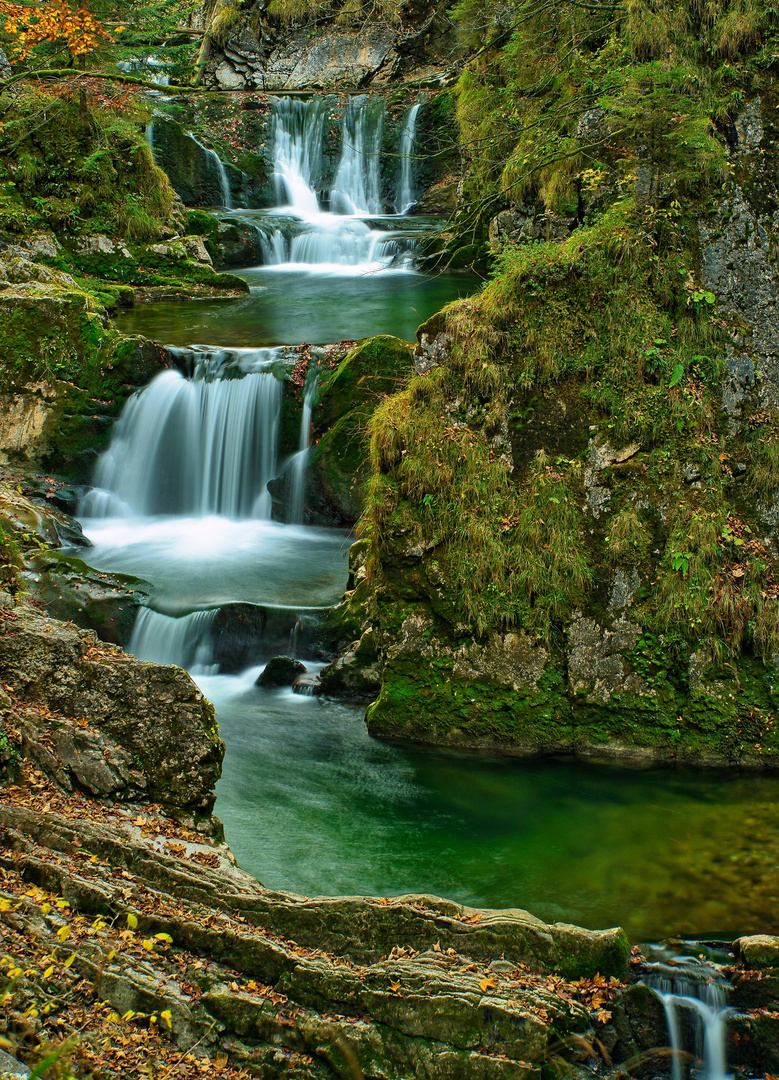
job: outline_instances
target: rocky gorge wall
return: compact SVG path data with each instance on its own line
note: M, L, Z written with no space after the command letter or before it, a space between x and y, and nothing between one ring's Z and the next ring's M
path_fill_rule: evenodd
M568 185L569 196L544 194L543 179L528 179L529 196L491 218L490 238L501 255L497 275L477 297L455 303L421 327L407 389L380 405L372 420L372 477L343 618L362 629L343 657L322 675L325 689L369 698L368 726L378 736L525 753L565 753L630 761L774 767L778 759L775 688L777 644L775 412L777 221L775 84L765 75L750 100L717 128L709 121L706 153L716 154L719 187L686 174L703 141L634 151L623 129L621 146L612 145L617 115L597 108L579 118L572 146L605 144L598 168L545 180ZM465 190L487 182L471 175Z

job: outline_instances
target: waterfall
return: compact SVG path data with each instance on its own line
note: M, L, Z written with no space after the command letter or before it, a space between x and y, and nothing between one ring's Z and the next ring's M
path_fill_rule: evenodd
M716 965L693 958L674 957L672 963L662 962L652 966L652 973L645 980L655 991L663 1004L668 1028L671 1057L672 1080L684 1080L683 1057L685 1053L682 1018L685 1013L692 1019L694 1045L689 1048L703 1067L702 1080L732 1080L727 1072L726 1053L726 1022L730 1011L727 1005L727 987Z
M412 267L414 240L373 226L359 217L382 214L380 162L385 103L380 96L361 95L347 101L342 119L340 156L331 190L327 191L323 178L327 112L323 99L273 98L273 176L278 203L263 234L262 244L264 265L295 269L318 268L320 272L373 272L389 268L408 269ZM329 200L330 212L322 211L318 191Z
M176 370L165 371L128 401L116 426L109 448L99 459L95 477L95 491L88 494L79 510L86 517L169 515L222 515L233 518L270 518L271 502L266 483L276 475L277 433L283 385L270 369L276 350L244 351L233 366L224 367L224 353L201 354L192 350L194 373L189 379Z
M305 484L309 451L311 416L318 389L319 375L317 367L312 365L308 369L305 382L298 450L290 462L290 495L287 513L287 522L295 524L302 523L305 497Z
M211 631L216 614L215 610L197 611L181 617L171 617L143 607L138 612L128 650L134 656L164 664L175 664L197 674L214 674L216 667L211 661Z
M363 95L350 99L346 107L342 123L342 142L341 157L330 197L330 207L336 213L352 215L381 214L383 210L380 187L380 155L385 105L383 99Z
M317 97L307 101L285 97L273 99L273 126L274 182L279 206L288 206L295 212L303 216L316 215L320 209L316 192L312 186L318 180L321 167L326 109L324 100Z
M400 166L395 203L396 214L405 215L416 204L416 198L414 188L413 151L416 134L417 117L422 103L417 103L409 111L404 121L399 140L399 148Z
M228 209L233 209L231 192L229 180L224 164L216 153L216 152L203 145L191 132L187 132L187 136L201 149L218 176L221 193L222 203L223 208Z

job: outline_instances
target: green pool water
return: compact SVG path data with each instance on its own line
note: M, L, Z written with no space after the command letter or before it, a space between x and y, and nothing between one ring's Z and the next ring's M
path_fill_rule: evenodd
M330 343L388 333L405 340L413 340L418 326L448 302L474 292L481 280L474 275L461 273L430 276L405 271L356 274L319 273L258 267L239 271L253 290L246 297L230 300L164 302L138 305L117 315L116 326L127 334L140 334L173 345L203 344L242 347Z
M635 941L672 936L723 937L776 929L779 893L777 780L771 777L666 769L639 771L567 761L524 761L392 745L368 737L360 709L254 686L255 671L242 677L198 677L201 687L216 704L227 752L216 805L238 860L267 886L311 895L344 894L394 895L426 891L478 906L522 907L547 920L572 922L595 928L622 924Z

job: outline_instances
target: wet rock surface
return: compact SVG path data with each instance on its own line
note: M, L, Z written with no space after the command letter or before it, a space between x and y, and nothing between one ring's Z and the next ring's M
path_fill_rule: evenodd
M287 656L276 656L271 658L258 678L256 684L259 686L272 688L292 685L298 677L306 672L306 668L304 664L297 660Z

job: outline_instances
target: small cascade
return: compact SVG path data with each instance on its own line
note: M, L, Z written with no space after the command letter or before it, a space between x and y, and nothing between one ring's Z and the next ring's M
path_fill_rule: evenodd
M312 410L317 396L319 381L318 366L310 365L306 375L298 450L291 460L289 468L289 486L290 494L287 511L287 521L291 524L300 524L303 520L305 493L305 485L309 452L310 434Z
M324 100L317 96L307 101L285 97L273 99L274 182L279 206L288 206L294 212L304 216L316 215L321 209L313 185L318 179L321 168L326 109Z
M95 485L78 510L84 517L171 515L222 515L233 518L270 518L271 502L266 483L276 475L278 425L283 384L270 369L276 350L246 350L229 353L191 351L193 374L189 379L173 369L162 373L128 401L115 428L111 444L99 460L95 476ZM225 356L235 361L226 366Z
M183 667L195 674L214 674L219 668L212 660L211 632L216 614L214 610L196 611L184 616L172 617L143 607L138 613L128 649L130 653L138 658Z
M211 166L218 177L222 201L222 207L229 210L233 208L231 190L229 180L226 169L223 162L215 152L202 144L191 132L187 132L187 136L201 149L206 156Z
M154 155L154 124L152 120L146 125L145 132L145 138L153 157Z
M404 121L399 140L399 149L400 166L396 190L395 207L397 215L405 215L412 209L417 201L414 188L414 166L413 152L416 135L417 118L422 103L416 103L409 111Z
M657 994L663 1004L668 1028L672 1080L685 1080L686 1071L684 1064L686 1055L693 1056L702 1068L702 1080L732 1080L727 1071L726 1048L726 1023L730 1011L727 1005L728 986L718 964L696 957L680 956L667 950L660 949L653 951L658 960L649 965L644 980Z
M385 105L382 98L363 95L350 99L346 107L342 123L342 142L341 157L330 196L330 206L334 213L348 215L376 215L384 212L381 198L380 159Z

